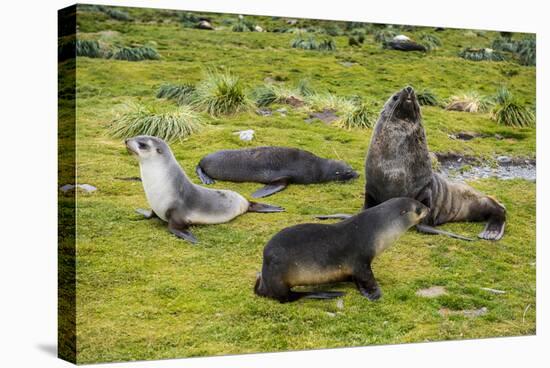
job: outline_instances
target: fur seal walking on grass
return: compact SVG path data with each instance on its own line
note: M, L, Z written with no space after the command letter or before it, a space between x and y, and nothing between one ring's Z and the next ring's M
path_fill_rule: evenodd
M152 210L140 209L136 211L148 218L158 217L167 222L169 231L180 238L196 244L197 240L188 229L189 225L200 224L214 224L225 223L246 212L282 212L283 208L255 202L250 202L238 193L227 190L208 189L194 184L190 181L176 160L168 145L160 138L149 136L139 136L125 140L126 147L139 161L142 181L145 193Z
M354 281L361 294L371 300L380 299L381 292L371 269L372 260L394 243L401 235L428 215L429 209L419 202L410 198L393 198L377 206L365 210L354 216L335 224L302 224L283 229L268 242L264 250L262 271L257 278L254 290L257 295L271 298L284 302L290 302L304 297L326 299L342 296L343 292L292 292L291 287L302 285L312 285L343 281Z
M294 148L282 147L256 147L247 149L225 150L212 153L201 159L196 169L197 174L204 184L213 184L215 179L237 182L259 182L267 185L253 193L251 197L258 198L268 196L284 189L289 183L306 184L319 183L331 181L345 181L359 177L358 175L349 165L344 162L321 158L307 151Z
M366 160L366 194L364 208L368 208L395 197L409 197L420 201L431 209L429 216L424 219L422 225L417 227L419 231L439 234L439 230L430 227L453 221L488 221L485 229L478 235L481 239L498 240L503 237L506 215L505 207L492 197L482 194L466 184L450 181L433 171L428 149L419 105L413 87L407 87L391 96L387 101L374 129Z

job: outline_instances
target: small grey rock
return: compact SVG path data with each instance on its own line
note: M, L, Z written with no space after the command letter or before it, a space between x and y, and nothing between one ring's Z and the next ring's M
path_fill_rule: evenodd
M256 113L261 116L270 116L272 115L272 111L270 109L266 108L261 108L256 110Z
M510 157L506 156L498 156L497 158L497 162L502 165L505 164L509 164L513 161L512 160Z
M440 286L431 286L433 287L418 290L416 293L417 296L419 296L427 298L434 298L443 295L447 294L446 290L444 287Z
M77 186L81 189L88 193L89 193L93 192L97 190L97 188L89 184L78 184Z
M336 307L341 310L344 309L344 303L342 299L338 299L336 302Z
M75 189L75 185L70 184L66 184L59 188L63 192L67 192L71 190L74 190Z

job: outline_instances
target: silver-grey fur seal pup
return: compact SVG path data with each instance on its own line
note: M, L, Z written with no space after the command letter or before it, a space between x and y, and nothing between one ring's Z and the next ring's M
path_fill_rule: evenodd
M151 136L138 136L126 140L125 144L129 152L139 160L142 183L149 204L153 210L138 209L137 212L148 218L158 217L168 223L168 228L171 233L180 238L196 244L197 240L188 229L189 225L204 224L214 224L225 223L246 212L282 212L284 208L249 201L235 191L204 188L191 182L175 158L169 147L162 139Z
M257 295L275 299L283 303L295 301L303 297L325 299L341 296L343 292L299 292L290 290L293 286L312 285L344 281L354 281L361 294L371 300L380 299L381 293L371 267L372 260L394 243L401 235L428 215L430 209L412 198L393 198L383 203L365 210L347 219L335 224L301 224L286 228L271 238L264 249L262 270L256 280L254 291Z
M254 198L269 196L284 189L289 183L306 184L320 183L332 181L347 181L360 176L345 162L321 158L307 151L299 149L286 147L267 146L253 148L218 151L203 157L196 168L196 173L204 184L213 184L215 179L236 182L259 182L267 185L252 194Z
M416 199L431 209L430 213L417 228L420 232L450 234L431 227L449 222L464 221L487 221L486 228L477 236L487 240L500 240L504 232L506 216L506 208L494 198L483 194L463 183L450 181L438 174L433 172L423 125L420 107L413 88L409 86L396 93L388 99L376 124L368 151L366 162L366 192L364 208L368 208L395 197L408 197Z

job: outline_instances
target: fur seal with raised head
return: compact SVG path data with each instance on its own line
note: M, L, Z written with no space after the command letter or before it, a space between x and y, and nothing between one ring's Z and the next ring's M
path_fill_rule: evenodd
M416 199L430 208L430 213L418 228L419 232L440 233L440 231L431 227L453 221L487 221L486 227L478 236L483 239L498 240L503 236L506 216L505 207L494 198L481 193L466 184L450 181L438 174L433 172L424 130L420 108L413 87L406 87L389 98L384 107L374 129L366 160L366 194L364 208L368 208L395 197L408 197Z
M290 302L305 297L311 298L328 299L343 295L343 292L300 292L291 290L293 286L312 285L353 280L361 294L371 300L376 300L382 296L371 267L372 260L390 246L405 232L428 215L429 209L418 201L410 198L394 198L364 211L336 224L301 224L284 229L271 238L264 249L262 270L257 278L254 290L257 295L271 298L284 302Z
M152 210L137 209L137 212L148 218L158 217L168 223L168 228L171 233L180 238L196 244L196 239L188 229L189 225L202 224L214 224L225 223L246 212L282 212L283 208L255 202L250 202L238 193L228 190L208 189L192 183L176 160L168 145L162 139L152 136L139 136L125 140L127 150L139 160L142 183L147 199Z
M284 189L289 183L306 184L319 183L331 181L345 181L359 177L357 173L345 162L321 158L307 151L294 148L282 147L257 147L253 148L217 151L202 158L195 170L204 184L212 184L215 179L237 182L259 182L267 185L253 193L251 197L258 198L268 196Z

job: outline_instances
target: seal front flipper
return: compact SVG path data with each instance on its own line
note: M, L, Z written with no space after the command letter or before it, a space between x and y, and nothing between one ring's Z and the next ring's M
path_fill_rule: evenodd
M494 220L490 220L487 224L484 230L478 236L479 238L487 240L500 240L504 234L505 222L501 221Z
M323 220L330 219L346 219L352 217L352 215L346 214L335 214L331 215L318 215L314 216L315 218Z
M258 212L263 213L280 212L284 212L284 208L267 204L255 202L249 202L249 205L248 212Z
M370 264L363 264L354 274L354 279L357 287L360 293L371 301L378 300L382 294L377 282L372 271Z
M289 177L283 177L277 179L266 185L252 194L252 198L260 198L264 197L269 196L280 191L281 191L287 187L289 183Z
M144 216L145 219L151 219L157 217L158 217L155 213L154 211L150 210L143 209L139 208L141 209L136 209L135 212Z
M426 225L421 224L417 224L416 227L417 231L421 233L436 235L444 235L452 238L461 239L459 240L473 241L473 239L442 230Z
M198 176L202 183L207 185L214 184L215 182L211 177L207 175L200 165L197 165L195 170Z
M170 220L168 226L169 231L174 235L179 238L188 241L193 244L199 243L198 242L198 241L191 232L187 229L188 225L184 225L178 224L172 220Z

